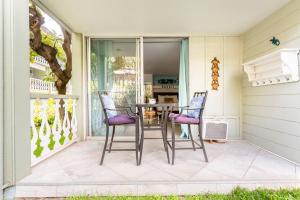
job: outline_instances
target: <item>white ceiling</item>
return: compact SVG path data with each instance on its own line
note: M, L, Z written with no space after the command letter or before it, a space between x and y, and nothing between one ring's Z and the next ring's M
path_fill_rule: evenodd
M169 39L145 39L144 42L144 73L146 74L163 75L178 75L179 73L180 50L180 40L176 39L175 40Z
M134 35L141 34L145 35L156 34L172 35L177 34L241 34L290 1L288 0L40 0L43 4L76 32L97 36L110 35Z

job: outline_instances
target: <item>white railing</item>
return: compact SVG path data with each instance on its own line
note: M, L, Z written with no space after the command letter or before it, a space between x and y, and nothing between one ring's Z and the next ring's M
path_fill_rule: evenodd
M33 93L53 94L57 94L57 90L54 82L49 82L34 78L30 78L30 92ZM70 83L68 83L67 86L67 94L72 94L72 87Z
M31 164L34 165L58 152L76 141L78 137L77 138L78 123L76 114L78 97L73 95L74 96L66 95L55 95L35 94L31 94L30 106L31 110L31 122L30 120L31 127L30 131L31 141Z
M49 66L48 62L41 56L35 56L34 58L34 62L41 65L45 66Z

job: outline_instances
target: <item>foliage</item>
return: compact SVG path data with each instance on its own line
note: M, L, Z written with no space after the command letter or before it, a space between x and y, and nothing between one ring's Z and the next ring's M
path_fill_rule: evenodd
M53 150L55 145L54 135L52 133L50 136L50 141L48 145L48 148L51 150Z
M69 140L71 141L73 137L73 133L71 131L68 136Z
M123 68L127 68L134 69L136 65L136 61L135 57L123 56L118 56L116 57L108 57L108 64L109 62L113 69L114 70L118 70Z
M143 196L139 197L135 196L105 196L101 197L91 196L80 196L68 197L67 200L179 200L183 199L192 200L300 200L300 189L282 189L278 190L262 189L262 188L251 191L243 188L237 187L229 194L207 194L199 195L177 196Z
M66 94L66 87L72 76L72 59L71 42L72 34L66 30L64 28L60 27L63 36L59 36L54 30L49 30L45 24L45 18L48 16L33 4L29 5L29 18L30 38L29 40L30 48L45 59L48 63L53 73L56 75L55 86L59 94ZM33 51L30 55L34 54Z
M56 58L64 63L61 64L65 64L66 60L66 55L62 47L62 36L58 36L53 30L53 33L46 33L45 31L41 30L42 38L42 42L46 44L56 48L57 51ZM39 55L39 54L30 48L30 62L33 63L34 63L34 57Z
M46 71L44 76L43 77L43 81L50 82L54 82L56 78L55 74L54 74L50 68L46 68Z
M36 142L36 148L33 153L34 153L34 154L36 157L40 157L42 153L44 148L41 146L41 141L39 137Z
M42 103L40 100L36 100L35 103L35 109L33 115L33 119L35 126L37 130L38 138L35 144L36 144L36 148L33 153L36 157L40 157L41 156L44 149L41 145L40 132L40 130L42 122ZM51 129L52 129L54 123L55 117L55 100L51 98L47 100L47 108L46 112L47 120L49 124ZM67 100L68 105L67 110L69 118L70 121L72 119L71 118L73 110L73 102L72 98ZM53 133L51 133L49 138L50 140L48 147L50 150L54 150L55 142ZM59 142L62 146L65 142L65 138L66 139L62 132L61 131L60 136ZM73 132L70 132L68 136L69 140L72 140L73 136ZM44 126L42 132L45 136L46 132L46 126ZM30 132L30 136L32 140L33 137L33 132L31 127Z
M66 55L62 47L63 41L63 36L56 33L55 30L47 30L47 29L43 24L41 27L42 43L43 43L55 48L57 51L56 58L61 61L65 64L67 60ZM32 49L30 47L30 60L32 64L34 61L34 57L40 55ZM34 37L32 32L30 32L30 38L32 38ZM45 14L38 8L39 13L40 11L43 16Z
M63 145L65 141L65 137L63 133L61 133L61 138L60 136L59 142L62 146Z
M52 126L54 122L55 116L55 100L51 98L50 98L47 103L47 109L46 113L48 122L50 126ZM37 100L36 102L35 100L34 121L36 127L40 127L42 122L42 117L41 113L42 113L41 101Z

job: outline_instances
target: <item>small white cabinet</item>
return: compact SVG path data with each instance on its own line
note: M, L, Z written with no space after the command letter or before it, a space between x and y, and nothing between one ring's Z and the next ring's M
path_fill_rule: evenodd
M294 82L299 80L299 58L298 60L299 49L282 49L269 54L250 61L244 64L244 71L247 73L249 81L251 82L253 86L257 86L274 84L290 82Z

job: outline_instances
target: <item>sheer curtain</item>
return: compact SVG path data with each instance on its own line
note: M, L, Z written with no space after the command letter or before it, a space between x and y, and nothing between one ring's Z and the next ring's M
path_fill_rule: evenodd
M179 78L179 106L184 106L188 105L188 90L189 86L188 85L189 81L188 76L189 72L188 70L189 68L188 63L189 65L188 46L188 39L185 39L181 41L180 56ZM186 125L181 125L181 137L187 138L189 136L188 131L188 126Z
M90 62L91 68L90 77L91 103L90 107L91 111L91 131L93 136L103 135L105 133L103 123L103 117L102 110L99 97L98 95L98 91L108 90L112 90L112 86L111 79L107 78L112 75L112 68L109 59L112 54L112 41L108 41L96 39L91 39L91 47Z

